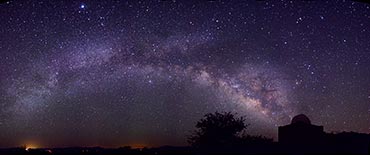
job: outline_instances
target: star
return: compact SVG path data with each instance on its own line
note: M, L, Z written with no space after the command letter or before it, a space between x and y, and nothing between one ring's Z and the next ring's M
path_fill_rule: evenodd
M86 7L86 5L84 4L80 4L79 8L81 9L85 9Z

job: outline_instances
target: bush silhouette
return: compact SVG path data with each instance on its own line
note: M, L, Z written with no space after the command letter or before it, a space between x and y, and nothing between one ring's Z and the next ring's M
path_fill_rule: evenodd
M223 149L232 147L240 141L239 133L244 130L249 125L245 123L245 117L236 117L233 113L229 112L223 112L221 113L217 112L214 113L210 113L205 115L201 120L197 122L196 126L197 130L194 131L193 135L189 136L188 141L193 147L202 149L213 148Z

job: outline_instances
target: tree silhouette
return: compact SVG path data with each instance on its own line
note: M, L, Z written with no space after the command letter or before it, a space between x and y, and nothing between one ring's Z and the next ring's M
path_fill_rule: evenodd
M230 148L239 143L240 139L238 134L242 131L249 125L245 123L245 117L236 117L234 113L228 112L223 112L221 113L217 112L214 113L210 113L205 115L201 120L197 122L196 127L197 128L194 132L193 135L189 136L188 141L193 147L204 149L224 149Z

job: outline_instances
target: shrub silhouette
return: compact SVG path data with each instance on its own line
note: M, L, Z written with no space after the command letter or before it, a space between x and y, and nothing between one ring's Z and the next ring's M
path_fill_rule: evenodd
M194 131L193 135L189 136L188 141L193 147L203 149L227 149L232 147L236 144L240 142L239 132L240 133L249 125L245 123L245 117L236 117L233 113L229 112L223 112L221 113L217 112L214 113L210 113L205 115L201 120L197 122L196 126L197 130Z

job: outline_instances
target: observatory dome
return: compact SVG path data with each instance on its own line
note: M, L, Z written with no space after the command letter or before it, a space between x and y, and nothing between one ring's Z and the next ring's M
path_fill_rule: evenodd
M303 114L300 114L294 117L293 118L291 124L306 124L310 125L311 123L311 122L307 116Z

